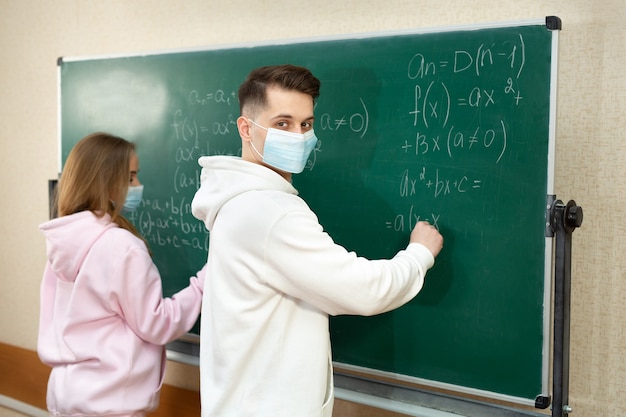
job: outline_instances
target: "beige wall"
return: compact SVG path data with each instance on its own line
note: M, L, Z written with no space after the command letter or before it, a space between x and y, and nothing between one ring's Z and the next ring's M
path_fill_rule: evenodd
M476 1L406 0L312 0L304 3L291 0L189 0L182 2L159 0L0 0L0 178L3 196L0 203L0 254L0 280L3 297L0 307L0 341L35 350L38 318L38 286L45 259L44 242L36 226L48 217L47 180L57 176L57 86L56 61L58 57L111 54L275 39L542 18L547 15L558 15L564 23L560 38L560 57L555 192L561 200L575 199L585 210L584 225L573 234L573 268L570 403L578 417L626 416L626 302L626 225L626 109L626 3L622 0L525 0ZM197 373L185 366L170 366L169 381L182 385L196 385Z

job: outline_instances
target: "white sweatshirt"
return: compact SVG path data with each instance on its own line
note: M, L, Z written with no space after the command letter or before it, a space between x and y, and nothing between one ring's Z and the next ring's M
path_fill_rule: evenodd
M235 157L215 156L199 158L202 168L201 185L192 202L193 215L204 221L210 233L207 279L202 311L200 354L202 417L310 417L331 416L333 400L332 370L328 316L341 314L374 315L394 309L411 300L421 289L426 271L435 263L431 251L419 244L411 244L390 260L367 260L337 245L322 228L317 218L290 183L270 169Z

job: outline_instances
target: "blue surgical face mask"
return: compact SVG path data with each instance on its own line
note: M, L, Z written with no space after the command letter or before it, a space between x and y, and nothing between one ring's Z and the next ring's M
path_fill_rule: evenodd
M295 133L273 128L266 128L249 119L248 120L252 123L268 132L266 136L262 156L251 141L250 143L253 149L262 159L264 163L283 171L291 173L299 173L303 171L305 167L310 154L316 146L317 139L312 129L303 134Z
M129 213L135 211L141 202L142 200L142 196L144 187L142 184L138 186L131 186L129 187L125 202L121 212L125 213Z

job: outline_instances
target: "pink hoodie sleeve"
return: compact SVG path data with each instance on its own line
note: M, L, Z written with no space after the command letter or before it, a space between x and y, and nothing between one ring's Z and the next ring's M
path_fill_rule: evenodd
M151 343L163 345L181 336L191 329L200 314L206 268L206 264L195 276L190 278L189 285L178 292L170 298L163 298L161 278L157 269L146 250L135 249L130 251L120 264L119 274L116 278L119 282L116 298L121 314L126 320L128 324L139 337Z

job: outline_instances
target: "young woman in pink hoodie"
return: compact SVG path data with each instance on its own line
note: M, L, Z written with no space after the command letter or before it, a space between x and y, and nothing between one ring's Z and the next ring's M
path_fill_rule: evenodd
M47 405L52 416L91 416L140 417L157 407L166 363L164 345L184 334L194 325L200 312L205 273L204 268L191 278L188 286L170 298L163 298L160 274L152 260L147 244L130 222L121 215L122 210L133 210L141 199L142 187L137 177L139 165L134 145L124 139L103 133L95 133L82 139L70 152L58 185L57 204L59 217L39 226L46 238L48 259L42 281L38 349L41 360L52 368L47 388Z

